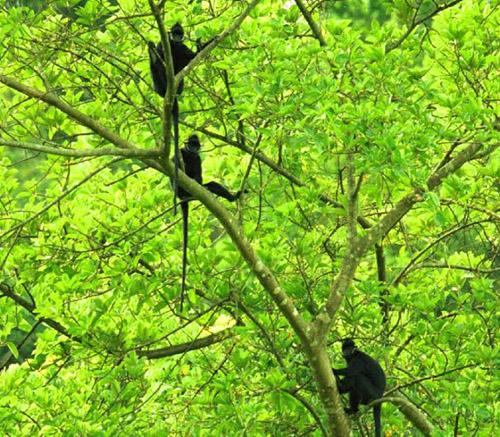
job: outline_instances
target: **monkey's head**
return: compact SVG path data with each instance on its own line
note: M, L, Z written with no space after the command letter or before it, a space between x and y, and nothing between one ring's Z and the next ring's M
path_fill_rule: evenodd
M201 144L197 135L193 133L188 139L186 143L186 149L191 152L194 153L199 153L200 147L201 149Z
M342 353L343 357L347 360L353 356L357 350L356 346L353 340L349 338L343 340L342 345Z
M184 38L184 31L182 25L178 22L176 22L172 27L170 31L170 36L173 41L182 42Z

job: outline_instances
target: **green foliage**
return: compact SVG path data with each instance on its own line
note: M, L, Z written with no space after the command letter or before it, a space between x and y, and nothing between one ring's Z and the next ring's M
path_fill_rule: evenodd
M432 15L440 1L360 1L319 3L312 15L328 45L321 47L295 3L282 1L261 2L234 32L186 77L181 102L181 142L195 130L201 131L204 180L219 180L236 192L248 170L243 201L226 205L261 259L268 266L305 320L313 320L332 291L332 284L349 252L347 166L354 167L359 217L373 226L406 195L417 191L422 199L381 240L385 258L384 281L373 248L361 259L352 284L337 313L330 340L332 365L342 366L337 340L352 335L366 352L381 360L388 375L389 389L396 388L426 413L440 435L494 435L496 396L494 385L498 266L498 122L494 105L498 95L498 15L488 1L466 1ZM5 435L305 435L322 435L310 408L326 423L311 369L298 338L218 220L197 202L190 202L187 313L178 317L182 236L180 220L172 214L170 181L144 158L69 157L29 150L26 143L72 152L105 149L113 145L62 111L0 84L0 422ZM7 2L0 16L1 74L54 95L142 150L162 146L162 101L152 90L145 42L158 40L157 26L145 2L87 1ZM165 2L165 27L182 20L190 47L198 37L205 41L227 29L246 6L229 0L218 2ZM482 144L481 154L444 179L436 190L427 190L428 177L472 144ZM387 436L417 433L395 407L384 403L383 420ZM199 348L197 340L222 332L228 337ZM245 146L236 147L241 124L245 135ZM360 417L362 426L372 427L371 413ZM23 340L38 322L40 326L24 345ZM364 221L357 229L358 236L367 232ZM20 148L4 147L7 141L18 142Z

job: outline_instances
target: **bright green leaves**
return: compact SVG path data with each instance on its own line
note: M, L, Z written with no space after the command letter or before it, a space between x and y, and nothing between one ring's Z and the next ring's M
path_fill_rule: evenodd
M329 45L321 47L294 2L260 2L250 17L186 77L181 100L181 141L196 130L203 141L204 179L220 181L235 192L245 175L248 192L238 204L222 201L303 317L311 321L325 302L351 248L347 244L348 164L354 168L358 221L364 228L376 225L405 196L417 190L423 197L382 239L384 269L371 243L337 312L331 341L352 334L366 351L384 359L391 387L398 385L451 435L458 419L459 434L471 435L493 418L494 392L491 388L494 356L495 264L498 152L488 155L498 141L493 103L498 90L495 27L488 2L462 2L416 28L396 50L385 50L407 30L396 17L409 26L417 4L393 2L396 13L379 2L354 1L344 6L325 4L312 11ZM88 435L174 435L189 432L195 435L297 435L318 432L308 410L286 389L296 389L321 416L321 405L303 349L291 328L220 223L197 201L190 202L190 214L186 311L178 315L182 239L180 217L171 215L172 189L165 175L147 167L152 161L121 160L98 173L69 195L60 196L113 158L61 157L2 147L0 166L0 220L2 279L25 301L37 304L32 314L7 296L0 298L1 340L6 351L23 360L22 337L42 318L33 358L0 372L0 416L4 432L27 435L61 433ZM161 99L152 92L145 40L159 38L146 2L88 2L54 2L58 11L6 8L0 32L5 51L0 73L18 78L22 83L51 92L138 147L162 146ZM2 85L0 89L2 138L71 150L100 149L111 145L65 114ZM181 18L186 29L186 44L192 47L197 36L205 40L228 28L245 6L238 2L193 2L189 6L167 2L166 26ZM447 177L441 186L429 193L426 182L435 169L442 168L472 144L483 144L482 156ZM386 415L387 427L395 436L409 429L409 423L396 412ZM157 359L139 359L134 351L173 351L175 355ZM200 340L224 330L228 338L200 346ZM435 2L419 2L418 20L433 10ZM244 129L245 147L234 147L240 122ZM359 238L370 232L357 225ZM256 160L250 156L258 141Z

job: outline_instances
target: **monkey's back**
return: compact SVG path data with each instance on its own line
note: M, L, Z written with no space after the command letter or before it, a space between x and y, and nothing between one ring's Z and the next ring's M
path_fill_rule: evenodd
M378 391L377 395L380 397L382 396L385 390L386 384L386 378L385 373L378 361L374 359L367 354L361 351L358 351L355 358L356 359L361 361L363 370L362 372L370 381L377 390Z
M182 158L184 165L184 169L186 174L200 184L202 184L202 176L201 159L199 153L194 153L182 147L181 152ZM192 195L181 187L178 187L178 194L179 198L184 199L190 197Z

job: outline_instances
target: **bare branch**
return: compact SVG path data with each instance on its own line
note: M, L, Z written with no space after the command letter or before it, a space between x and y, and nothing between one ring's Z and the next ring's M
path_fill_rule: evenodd
M469 227L485 222L485 220L467 223L456 227L446 232L436 239L430 243L416 254L393 280L390 286L397 286L406 275L412 268L415 263L429 250L441 241L458 232Z
M388 402L392 403L397 406L399 410L403 413L408 420L426 436L431 436L434 428L432 424L428 421L426 417L416 406L406 399L400 396L395 396L391 397L384 397L376 400L370 403L365 410L366 411L371 410L371 407L384 402Z
M452 7L457 4L463 0L454 0L449 3L438 7L433 11L426 16L418 20L413 19L404 35L396 41L389 43L386 49L386 53L390 52L400 46L404 41L415 29L418 26L444 10ZM415 11L415 17L418 12L418 10Z
M288 389L284 388L283 391L291 396L300 402L309 412L314 419L320 429L323 436L330 436L322 421L320 415L316 411L309 401L304 397L296 390Z
M137 349L136 352L139 357L145 357L149 359L157 359L185 353L191 351L204 348L223 341L234 336L234 329L227 329L208 336L183 343L174 345L169 347L151 350Z
M137 150L134 145L108 129L99 123L94 119L79 111L59 98L55 95L51 93L46 93L26 85L11 77L3 75L0 75L0 82L30 97L41 100L57 108L81 124L87 127L97 134L111 143L123 149L128 149Z
M300 10L305 19L309 25L315 37L319 42L320 46L324 47L327 45L326 41L323 36L319 27L313 19L311 14L307 10L303 1L304 0L294 0Z
M384 395L387 396L404 388L412 386L420 383L424 381L434 380L446 375L465 369L470 368L476 367L479 365L475 363L460 366L441 372L437 374L429 375L416 379L404 384L399 385L387 391Z
M413 266L414 269L421 269L425 268L440 269L461 270L475 273L487 275L495 273L500 272L500 268L485 269L481 269L478 267L472 267L457 265L450 264L430 263L419 263Z
M0 139L0 145L10 147L45 153L54 155L78 158L87 157L116 156L133 158L134 157L153 157L161 155L161 150L157 149L139 149L135 148L127 149L108 148L90 149L67 149L41 145L24 142Z

